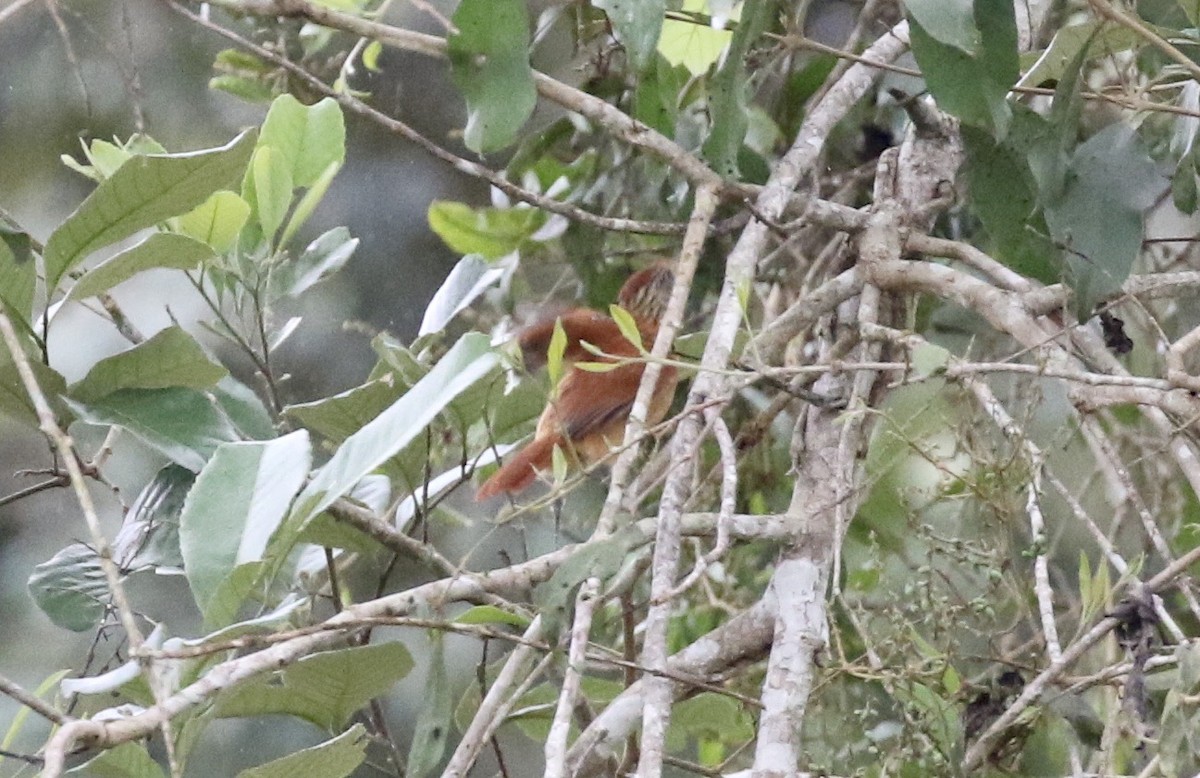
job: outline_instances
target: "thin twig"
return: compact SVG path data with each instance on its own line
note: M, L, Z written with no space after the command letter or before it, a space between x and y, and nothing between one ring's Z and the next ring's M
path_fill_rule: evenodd
M519 645L509 656L499 674L489 688L445 769L442 774L443 778L465 778L470 772L477 757L516 700L517 694L509 695L509 689L521 679L529 676L529 670L534 658L533 649L526 645ZM541 634L541 619L537 616L522 635L526 641L537 640Z
M586 653L594 611L599 601L600 580L593 577L587 579L581 586L576 598L574 619L572 627L566 668L554 715L544 748L545 758L544 778L564 778L568 737L582 681L582 668Z
M3 675L0 675L0 692L32 710L54 724L60 725L69 720L67 716Z

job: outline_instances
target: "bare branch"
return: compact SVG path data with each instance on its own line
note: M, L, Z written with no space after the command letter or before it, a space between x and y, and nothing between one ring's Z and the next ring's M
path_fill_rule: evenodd
M583 583L576 597L574 622L572 628L566 669L550 730L545 745L545 778L562 778L565 774L565 763L567 752L567 741L582 679L582 667L586 653L594 610L599 600L600 580L592 576Z

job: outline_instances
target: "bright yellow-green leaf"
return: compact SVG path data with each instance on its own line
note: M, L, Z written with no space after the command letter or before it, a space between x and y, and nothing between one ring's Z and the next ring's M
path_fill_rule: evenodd
M552 450L552 471L554 482L556 486L560 485L566 481L569 467L565 453L560 446L555 445Z
M642 353L646 352L637 323L631 314L623 308L615 304L610 306L610 314L624 337Z
M274 236L285 216L291 202L293 186L292 174L283 155L270 146L261 146L256 150L251 166L259 222L265 235L269 238Z
M607 373L621 366L621 362L607 361L605 362L577 362L573 366L586 372L601 373Z
M707 25L667 18L663 23L662 32L658 45L658 50L672 66L683 65L694 75L704 74L719 58L732 39L732 33L727 30L716 30ZM706 0L685 0L682 10L688 13L705 13L709 10Z
M373 41L365 47L362 56L363 65L370 71L375 72L381 72L378 63L378 59L382 51L382 44L378 41Z
M547 366L549 379L552 387L557 387L562 375L562 364L567 342L567 338L561 320L557 319L555 324L547 352Z
M178 219L177 223L179 231L208 245L218 252L227 251L234 245L242 228L249 217L251 208L242 197L231 191L223 190L215 193L199 206Z

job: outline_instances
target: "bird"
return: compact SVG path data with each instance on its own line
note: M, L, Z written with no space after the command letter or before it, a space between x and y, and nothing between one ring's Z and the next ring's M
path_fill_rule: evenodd
M532 371L545 364L557 321L567 338L562 360L564 371L556 392L540 416L533 440L509 459L477 489L476 501L483 501L503 493L514 495L531 486L539 472L550 469L555 445L561 449L571 464L584 467L604 461L624 439L624 432L645 367L645 361L630 361L605 372L588 371L577 366L577 362L614 362L630 358L637 360L642 354L611 317L587 308L574 308L552 320L540 322L521 331L517 338L526 367ZM667 263L658 263L632 274L619 290L617 304L632 316L645 349L653 344L674 285L674 272ZM646 424L653 425L664 419L673 399L678 376L676 368L664 364L660 372L647 412ZM587 343L609 356L597 356L582 344Z

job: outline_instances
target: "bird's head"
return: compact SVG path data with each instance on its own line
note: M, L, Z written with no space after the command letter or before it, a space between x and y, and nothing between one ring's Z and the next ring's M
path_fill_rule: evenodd
M639 320L656 322L660 321L664 314L674 286L674 272L670 265L663 263L658 263L633 274L623 285L618 295L618 304Z

